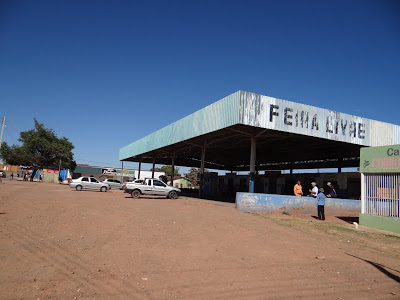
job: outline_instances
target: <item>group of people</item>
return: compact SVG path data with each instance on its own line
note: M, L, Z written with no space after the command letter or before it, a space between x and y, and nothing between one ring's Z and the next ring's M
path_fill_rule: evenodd
M335 188L332 186L331 182L328 182L327 185L330 189L330 190L329 194L325 196L323 188L318 188L316 182L312 182L311 184L312 188L310 189L309 190L309 196L313 197L317 199L317 203L318 219L321 220L325 220L325 215L324 211L325 201L326 197L337 197L337 193ZM300 180L299 180L294 187L294 195L297 196L302 196L303 194L302 188Z

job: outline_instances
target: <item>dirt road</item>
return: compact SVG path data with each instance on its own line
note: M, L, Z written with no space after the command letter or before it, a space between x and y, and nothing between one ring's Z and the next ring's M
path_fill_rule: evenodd
M132 199L117 189L106 192L85 191L77 192L64 185L4 180L0 187L0 299L117 299L287 299L297 298L358 299L395 299L400 297L400 237L371 232L364 236L347 226L327 222L323 224L290 216L272 217L241 213L231 204L185 198L170 200L163 198Z

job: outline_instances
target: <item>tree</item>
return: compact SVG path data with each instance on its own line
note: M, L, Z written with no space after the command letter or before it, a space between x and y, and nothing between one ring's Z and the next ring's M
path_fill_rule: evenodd
M200 183L200 168L191 167L188 173L184 174L184 178L190 182L193 187L198 187ZM209 172L209 170L205 169L204 168L204 172Z
M72 150L75 149L73 145L66 137L58 138L53 130L46 128L34 118L34 129L27 131L21 132L18 141L22 144L9 146L7 143L3 142L0 151L0 155L7 164L16 165L35 166L35 169L39 168L52 167L56 168L60 167L69 169L73 171L76 167L76 163L73 158Z
M166 165L159 168L155 168L154 171L157 172L164 172L167 177L170 177L172 173L172 166L168 165ZM174 177L177 176L181 176L181 174L179 172L179 167L175 167L174 170ZM151 170L152 172L152 169Z

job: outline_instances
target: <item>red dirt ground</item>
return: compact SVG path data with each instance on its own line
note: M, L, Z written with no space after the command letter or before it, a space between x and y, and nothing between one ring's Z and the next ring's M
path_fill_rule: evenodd
M104 193L93 191L75 191L64 185L5 180L0 185L0 299L116 299L290 299L294 298L361 299L395 299L400 297L400 260L398 254L400 239L395 236L388 236L389 242L369 244L368 238L363 239L359 233L353 242L350 229L340 234L337 223L330 223L332 216L323 224L325 231L315 229L313 222L291 216L272 217L241 213L230 204L182 197L176 200L161 198L132 199L117 189ZM367 236L374 237L373 231Z

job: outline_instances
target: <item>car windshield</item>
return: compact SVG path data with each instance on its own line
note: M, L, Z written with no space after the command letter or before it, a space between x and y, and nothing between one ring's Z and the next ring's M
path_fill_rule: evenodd
M165 187L165 184L162 182L158 180L154 180L153 183L154 186L158 186Z

